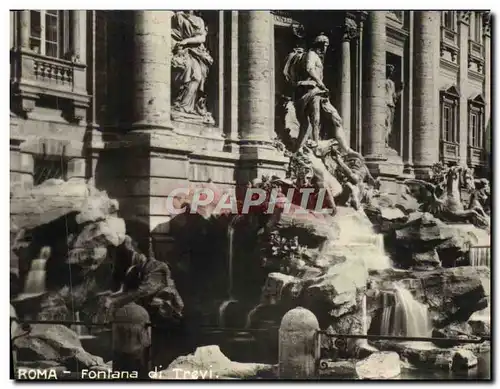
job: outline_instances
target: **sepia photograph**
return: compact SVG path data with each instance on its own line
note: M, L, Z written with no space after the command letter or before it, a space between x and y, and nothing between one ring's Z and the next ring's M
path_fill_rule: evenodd
M492 381L491 316L492 47L491 10L218 10L88 10L10 9L10 347L10 380L22 382L69 381L272 381Z

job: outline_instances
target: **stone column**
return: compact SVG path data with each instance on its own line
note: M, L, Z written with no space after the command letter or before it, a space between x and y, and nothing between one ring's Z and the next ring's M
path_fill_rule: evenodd
M72 38L71 47L75 56L82 62L85 63L86 61L86 41L85 37L86 27L86 15L87 11L71 11L73 16L72 21Z
M73 18L72 23L72 40L71 44L74 56L81 59L80 48L80 12L82 11L71 11L72 13Z
M357 61L356 86L357 84L356 93L357 93L356 100L357 105L356 110L356 139L355 150L361 153L362 149L362 143L363 139L362 132L363 132L362 128L363 118L362 114L363 98L362 82L363 78L363 26L366 19L367 13L366 11L360 11L358 18L359 22L358 33L359 37L356 42L357 54Z
M386 12L380 11L369 12L366 28L368 43L366 53L366 75L363 87L364 98L363 117L363 144L365 147L364 152L367 161L377 161L386 160L385 153L385 121L386 103L385 88L386 66Z
M135 113L133 127L138 130L145 129L171 129L171 120L170 116L171 106L171 11L134 11L135 17L135 24L134 43L135 47L134 60L134 71L135 81L134 85L135 103L134 109Z
M439 57L439 39L435 38L439 36L440 28L440 11L415 11L414 16L415 37L414 48L413 113L413 155L415 176L425 178L429 173L430 167L439 160L439 91L436 86Z
M270 143L270 128L275 124L269 108L272 101L270 84L274 82L272 78L272 68L273 62L271 48L272 31L274 27L271 13L267 11L239 11L238 31L239 45L239 89L238 93L239 99L239 124L242 140L242 146L257 144Z
M461 55L459 55L459 76L458 89L460 92L458 111L459 120L457 120L457 128L459 147L459 160L460 164L467 165L468 143L468 136L469 132L468 127L468 97L465 92L468 87L468 69L469 31L471 11L457 11L457 15L459 16L459 46Z
M404 173L408 175L413 175L413 139L412 135L413 129L413 66L414 41L414 37L412 33L408 36L405 48L404 58L405 76L405 88L403 92L403 98L405 110L403 113L403 131L402 135L403 139L403 151ZM414 31L414 11L407 11L409 31Z
M238 124L240 136L240 165L237 180L240 184L245 184L255 178L274 174L282 176L285 170L286 158L278 154L272 145L271 134L274 134L274 98L273 94L274 86L274 50L274 22L272 14L268 11L238 11Z
M351 143L351 98L352 100L351 91L351 40L357 37L357 26L355 21L347 17L343 25L342 46L341 78L341 99L340 112L345 133L346 138L349 144Z
M28 10L23 10L21 11L20 12L20 29L21 27L20 36L20 47L24 49L29 49L30 26L30 11Z

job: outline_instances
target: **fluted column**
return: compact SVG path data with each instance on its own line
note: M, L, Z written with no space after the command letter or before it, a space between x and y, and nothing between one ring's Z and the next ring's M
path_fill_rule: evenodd
M20 11L20 29L21 27L20 36L20 47L24 49L28 49L29 48L30 26L30 11L28 10L24 10Z
M351 40L356 38L358 32L356 23L353 19L346 18L345 23L343 27L342 44L341 76L341 100L340 111L346 138L349 144L351 143L351 98L352 100L351 91Z
M385 134L386 96L385 87L386 65L386 12L382 11L371 11L368 16L366 29L368 41L366 55L366 67L365 78L363 88L364 97L363 118L363 141L364 151L367 161L385 160Z
M267 11L239 11L238 31L239 67L238 109L239 127L241 135L241 141L243 146L255 144L262 146L270 142L270 130L274 124L274 120L271 114L270 106L273 100L271 95L272 87L270 83L274 83L272 67L274 62L272 58L274 54L271 50L273 35L273 22L271 13Z
M415 37L414 48L414 81L413 112L414 116L413 129L413 157L416 176L426 177L429 173L429 168L439 160L439 91L436 85L439 60L439 39L436 39L440 30L440 11L415 11L414 16Z
M134 43L135 47L134 60L134 73L135 113L133 128L138 129L171 129L171 123L170 117L171 107L171 11L135 11L135 24Z

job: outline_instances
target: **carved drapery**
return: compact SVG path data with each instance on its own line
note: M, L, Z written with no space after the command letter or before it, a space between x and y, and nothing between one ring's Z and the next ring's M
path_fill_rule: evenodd
M194 11L177 11L172 17L171 25L172 37L172 116L174 120L183 120L206 124L214 125L215 121L207 108L207 79L214 65L214 59L207 46L208 27L204 19Z

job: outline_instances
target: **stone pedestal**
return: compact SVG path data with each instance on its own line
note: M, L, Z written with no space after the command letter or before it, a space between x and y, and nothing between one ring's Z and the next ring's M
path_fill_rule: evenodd
M167 200L172 191L176 188L189 188L189 155L191 151L187 145L179 142L176 138L160 132L143 132L139 131L130 133L112 141L107 141L100 154L98 163L96 167L96 186L107 191L110 197L119 200L121 217L126 221L127 233L139 242L142 248L147 247L150 237L158 231L162 232L158 239L163 239L168 230L168 226L172 216L168 211Z
M288 312L282 319L279 331L279 379L312 379L317 378L317 362L319 362L319 356L320 346L318 340L318 332L320 328L316 316L310 311L302 307L298 307Z
M415 175L421 178L429 177L430 167L439 160L439 93L436 84L438 68L435 64L439 62L439 41L435 37L439 35L440 27L440 11L414 11L414 31L415 35L414 50L413 113L413 156Z

